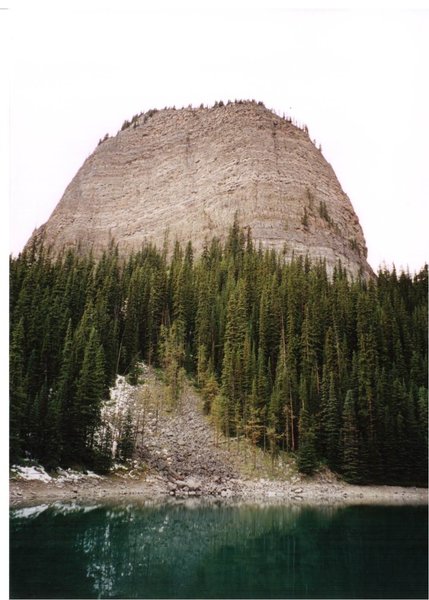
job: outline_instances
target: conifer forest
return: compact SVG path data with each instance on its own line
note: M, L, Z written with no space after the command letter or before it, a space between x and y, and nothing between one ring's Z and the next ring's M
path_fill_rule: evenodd
M428 265L415 275L382 268L373 279L350 280L341 264L329 275L323 262L312 263L302 257L286 262L282 254L262 250L234 223L224 244L215 239L206 245L201 255L195 258L191 243L184 248L177 244L168 252L149 245L125 259L113 245L99 260L71 249L54 258L46 248L32 245L10 263L10 457L12 464L29 455L49 468L79 464L102 472L109 469L111 457L109 431L101 429L101 407L117 374L126 374L130 383L137 383L141 361L161 369L174 398L181 377L187 376L200 391L205 410L218 430L229 436L242 436L274 455L282 450L294 454L301 472L309 474L323 464L350 482L419 485L427 484L428 352L427 338L428 292Z

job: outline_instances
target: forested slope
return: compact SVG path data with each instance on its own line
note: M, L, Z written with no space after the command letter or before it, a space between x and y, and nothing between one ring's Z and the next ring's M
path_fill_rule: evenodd
M383 270L371 281L350 281L340 263L330 279L323 263L312 264L301 258L286 263L281 254L257 249L235 223L224 246L214 239L194 261L191 243L184 250L177 243L170 259L150 245L123 261L113 246L99 261L72 251L51 260L48 251L34 245L10 263L10 381L11 459L14 463L28 453L49 467L80 464L101 470L109 469L111 442L109 428L100 428L100 407L117 373L126 373L131 381L137 381L139 360L162 367L169 392L168 402L177 402L185 372L192 376L217 427L229 435L245 435L274 454L279 448L296 454L300 470L309 474L321 461L352 482L423 484L427 482L427 318L428 277L427 266L415 276Z

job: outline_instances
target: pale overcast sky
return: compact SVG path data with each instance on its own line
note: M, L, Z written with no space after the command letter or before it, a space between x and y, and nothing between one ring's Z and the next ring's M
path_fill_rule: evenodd
M387 2L388 8L339 9L313 8L294 10L288 2L259 1L173 2L87 2L16 2L6 16L10 35L10 252L19 253L35 227L45 223L73 176L106 132L114 136L124 120L150 108L210 105L217 100L254 99L309 126L310 136L322 145L323 153L333 167L360 220L369 248L369 262L375 270L383 262L418 270L428 258L429 153L428 148L429 121L428 108L429 11L424 8L409 10Z

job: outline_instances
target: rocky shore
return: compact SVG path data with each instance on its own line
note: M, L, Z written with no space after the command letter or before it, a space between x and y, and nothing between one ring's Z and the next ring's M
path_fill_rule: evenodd
M343 482L328 483L319 476L309 479L299 479L294 482L288 482L265 479L249 479L216 477L212 478L192 476L173 481L169 477L158 474L146 474L135 469L122 473L118 471L105 477L81 476L67 479L53 478L49 481L17 479L12 479L10 483L10 503L11 507L61 501L65 502L74 501L82 503L104 500L139 499L145 501L164 501L168 499L199 498L206 500L211 499L230 501L326 504L428 504L428 490L423 488L388 486L365 486L349 485Z
M38 465L16 467L11 470L10 489L10 506L17 506L64 501L88 502L104 500L117 500L129 497L146 501L160 501L189 498L213 499L227 501L333 504L341 503L424 504L428 503L428 490L424 488L384 486L367 486L349 485L326 469L320 469L313 477L306 477L297 472L295 461L285 453L272 457L268 453L254 447L245 439L227 439L217 432L202 411L199 396L190 385L186 385L180 404L173 409L158 401L163 395L162 384L147 370L145 384L134 388L121 381L112 395L114 402L109 408L112 422L131 402L142 423L139 430L134 458L125 465L117 464L107 476L70 470L48 474Z

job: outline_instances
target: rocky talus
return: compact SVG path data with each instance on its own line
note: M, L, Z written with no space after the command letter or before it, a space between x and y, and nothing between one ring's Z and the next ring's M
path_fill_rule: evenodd
M179 405L174 411L162 413L161 417L157 416L154 411L150 412L137 451L140 459L153 471L166 480L170 495L189 496L209 495L227 497L239 490L238 474L232 463L230 452L216 444L214 428L209 425L207 418L202 414L199 398L189 386Z
M42 239L56 254L64 248L77 247L82 253L91 249L97 258L114 240L123 255L138 250L144 242L150 242L161 248L167 239L171 250L175 239L184 244L191 240L198 254L205 243L215 236L224 239L236 215L242 228L249 229L256 243L283 253L287 260L294 255L307 255L312 259L324 259L331 271L339 259L351 275L372 274L366 260L367 248L359 221L333 170L309 136L308 131L266 109L261 103L240 101L224 105L220 103L211 108L166 109L138 115L116 135L101 142L77 172L48 221L35 232L29 243Z

